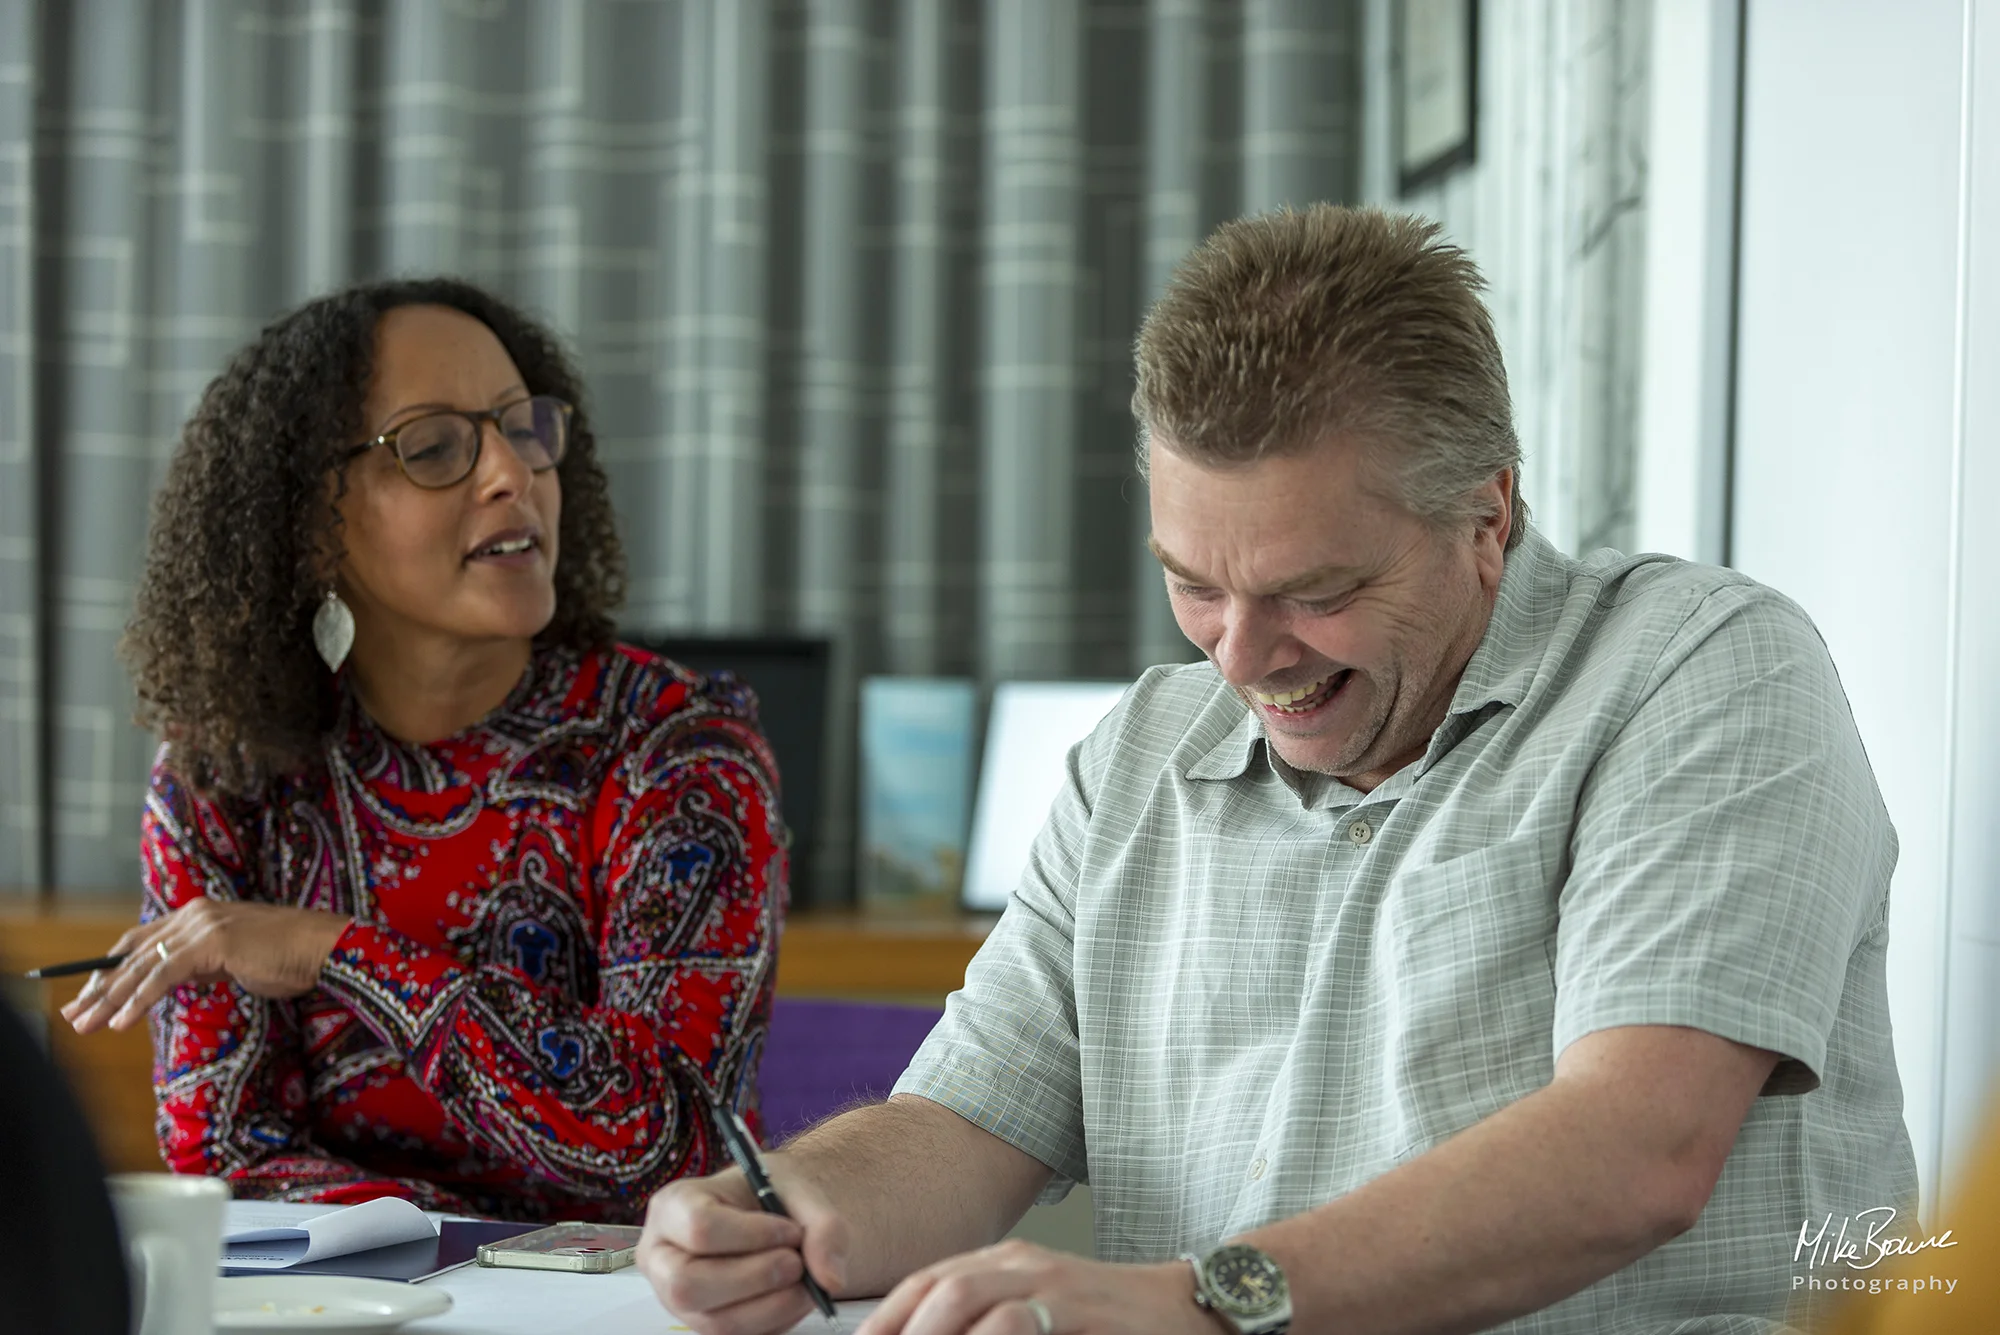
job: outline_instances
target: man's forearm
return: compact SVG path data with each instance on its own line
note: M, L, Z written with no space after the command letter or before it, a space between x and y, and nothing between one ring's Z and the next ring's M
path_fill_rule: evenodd
M1280 1261L1292 1286L1296 1329L1350 1329L1370 1335L1437 1335L1481 1329L1560 1300L1642 1256L1680 1231L1671 1220L1642 1206L1645 1193L1636 1183L1628 1195L1602 1181L1606 1166L1552 1090L1544 1090L1324 1207L1244 1235Z
M1688 1073L1669 1095L1607 1063L1612 1078L1589 1084L1559 1080L1417 1158L1320 1208L1243 1235L1282 1263L1294 1290L1295 1328L1350 1330L1368 1335L1443 1335L1480 1329L1552 1304L1629 1264L1692 1226L1713 1187L1747 1107L1770 1069L1771 1055L1736 1048L1714 1067L1680 1066L1675 1059L1690 1041L1722 1041L1654 1030L1623 1059Z
M909 1273L944 1257L996 1242L1016 1223L1051 1176L1051 1169L940 1105L913 1096L899 1096L884 1104L858 1109L820 1125L772 1156L775 1172L807 1178L832 1203L850 1230L845 1292L859 1297L880 1294Z

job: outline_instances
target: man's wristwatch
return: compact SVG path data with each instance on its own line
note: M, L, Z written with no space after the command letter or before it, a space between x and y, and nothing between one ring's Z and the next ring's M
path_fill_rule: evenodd
M1277 1262L1259 1249L1243 1244L1225 1244L1199 1256L1190 1253L1183 1256L1193 1267L1196 1286L1195 1302L1203 1309L1215 1312L1240 1335L1283 1335L1290 1327L1292 1309L1286 1277Z

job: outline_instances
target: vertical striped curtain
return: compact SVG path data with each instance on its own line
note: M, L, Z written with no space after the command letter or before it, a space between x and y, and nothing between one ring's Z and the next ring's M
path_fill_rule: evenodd
M0 885L129 890L150 741L129 724L130 692L113 654L142 558L146 508L187 411L228 354L275 314L325 289L372 275L451 271L490 285L548 317L580 355L634 575L624 624L638 631L829 633L837 643L836 767L849 766L853 681L869 672L1128 677L1146 663L1188 656L1141 551L1145 494L1131 467L1129 346L1141 312L1174 261L1216 221L1288 201L1352 198L1358 149L1358 5L1345 0L64 0L0 4ZM830 830L828 869L845 868L844 830Z

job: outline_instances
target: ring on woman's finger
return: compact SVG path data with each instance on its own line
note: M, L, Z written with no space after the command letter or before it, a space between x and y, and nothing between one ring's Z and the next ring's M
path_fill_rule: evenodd
M169 961L171 957L171 952L164 941L155 941L155 949L161 962L165 963Z
M1036 1322L1038 1335L1053 1335L1054 1327L1053 1317L1046 1305L1039 1298L1029 1297L1023 1300L1023 1304L1034 1318Z

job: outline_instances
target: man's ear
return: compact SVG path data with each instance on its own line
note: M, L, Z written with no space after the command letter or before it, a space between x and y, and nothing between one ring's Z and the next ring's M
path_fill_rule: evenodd
M1515 503L1518 474L1514 468L1510 467L1495 475L1488 485L1496 501L1492 511L1482 522L1490 526L1498 546L1504 551L1512 535L1515 513Z
M1494 475L1477 493L1482 501L1481 512L1475 520L1474 553L1483 582L1497 589L1508 543L1513 530L1516 475L1511 467Z

